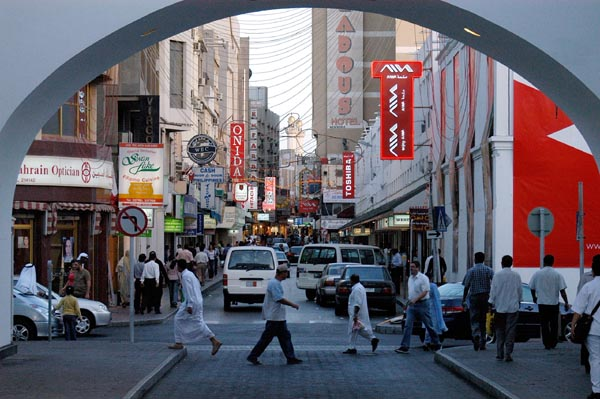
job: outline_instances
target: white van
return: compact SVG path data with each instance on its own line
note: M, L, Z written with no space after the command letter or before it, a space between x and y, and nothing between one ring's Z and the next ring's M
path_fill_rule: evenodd
M386 265L383 251L377 246L353 244L310 244L304 246L300 255L297 266L297 275L296 284L299 289L305 289L306 299L311 300L315 299L317 283L326 265L330 263L353 263L377 265Z
M275 277L275 273L278 262L274 248L262 246L241 246L229 248L224 264L223 285L224 311L230 310L232 304L243 303L261 303L263 302L269 280Z

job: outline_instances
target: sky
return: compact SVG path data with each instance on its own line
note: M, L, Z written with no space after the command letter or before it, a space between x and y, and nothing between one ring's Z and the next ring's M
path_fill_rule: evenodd
M312 126L312 56L311 9L286 9L284 10L272 10L238 16L240 27L241 37L250 37L250 67L252 74L250 81L251 86L265 86L269 88L269 109L278 114L282 120L280 127L284 128L290 115L300 117L306 130ZM306 152L314 151L315 144L310 131L303 146ZM288 148L283 139L281 148Z

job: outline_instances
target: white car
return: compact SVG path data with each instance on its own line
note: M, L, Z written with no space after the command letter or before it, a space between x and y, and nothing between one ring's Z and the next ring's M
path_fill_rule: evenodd
M78 335L88 335L94 328L109 325L113 316L106 305L101 302L77 297L82 316L81 318L77 320L76 330ZM37 282L38 291L41 295L41 297L47 299L48 288ZM56 292L51 291L53 305L55 306L61 298ZM18 275L13 280L13 287L18 280Z
M263 302L269 280L275 277L275 271L278 264L278 260L274 249L270 247L260 246L243 246L239 247L232 247L228 252L225 260L223 276L223 287L224 309L226 311L230 310L232 303L236 304L239 302L252 304Z
M48 305L47 301L35 295L24 293L13 287L13 340L18 341L23 341L32 340L38 337L48 337ZM63 328L62 317L60 312L51 309L51 333L53 337L63 333Z

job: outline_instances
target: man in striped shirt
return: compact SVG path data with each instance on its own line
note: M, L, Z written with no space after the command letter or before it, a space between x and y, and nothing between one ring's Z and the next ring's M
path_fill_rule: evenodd
M484 264L485 256L481 251L474 254L474 266L468 270L463 281L464 288L463 299L463 306L470 309L470 320L474 350L485 350L486 337L485 333L486 329L486 316L488 308L488 303L492 280L494 274L492 269ZM467 304L467 295L469 299Z

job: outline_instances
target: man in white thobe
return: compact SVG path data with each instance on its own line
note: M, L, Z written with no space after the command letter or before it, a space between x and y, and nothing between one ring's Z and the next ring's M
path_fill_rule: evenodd
M373 334L369 316L366 292L364 287L360 282L359 275L353 274L350 278L352 286L351 293L348 300L348 312L349 316L348 331L349 342L348 349L342 354L357 354L356 343L358 335L370 340L373 353L376 349L380 340Z
M38 295L38 290L36 276L36 270L34 265L30 263L25 265L20 274L17 282L15 288L19 290L24 293L29 294Z
M183 343L198 341L201 338L206 338L210 340L212 344L212 355L215 356L222 344L208 327L203 319L203 299L199 282L196 276L187 267L187 262L184 258L177 261L178 270L181 274L181 283L183 294L183 299L175 316L174 321L174 329L175 343L169 346L170 349L183 349Z

